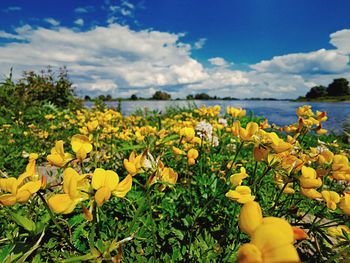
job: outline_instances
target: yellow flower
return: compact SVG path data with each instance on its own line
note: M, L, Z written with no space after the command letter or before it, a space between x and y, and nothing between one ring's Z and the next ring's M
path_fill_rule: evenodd
M295 248L290 240L290 234L283 231L283 229L279 228L279 224L261 224L257 228L252 235L250 243L242 245L238 251L237 260L238 263L256 263L279 262L285 262L294 263L300 262L299 256Z
M286 182L282 179L284 179L282 175L276 172L274 178L274 180L276 184L280 190L284 188L283 193L290 194L294 194L295 192L296 191L292 188L294 184ZM285 185L287 183L286 187Z
M76 154L78 159L81 160L85 159L88 153L90 153L92 150L92 145L90 142L88 137L84 135L77 134L72 137L71 142L72 148L73 150Z
M231 131L232 135L234 136L238 136L240 131L240 123L239 121L235 121L232 126Z
M270 149L259 146L255 146L253 149L253 156L255 160L255 161L259 162L268 160L267 159L267 156L270 150Z
M35 181L39 179L39 175L37 174L36 167L36 161L38 158L38 154L36 153L33 153L29 154L29 161L26 167L26 171L23 174L22 173L18 179L22 182L24 179L30 177L31 180L35 180Z
M188 162L189 165L193 165L195 164L195 160L198 158L199 154L197 150L192 148L192 149L189 150L187 154Z
M316 119L320 122L326 121L327 119L327 113L325 112L321 112L317 110L316 111Z
M48 120L52 120L56 118L55 117L53 114L48 114L43 117Z
M251 236L252 234L255 230L262 222L263 218L261 209L260 204L254 201L250 201L245 203L242 207L240 211L239 220L239 226L242 231L247 234Z
M175 185L177 181L178 177L178 174L171 168L166 167L162 169L159 177L160 181L170 184ZM162 184L159 188L160 191L162 191L165 189L167 185L166 184Z
M95 121L91 121L86 124L87 128L89 132L92 132L97 129L97 128L99 124L98 120L93 120Z
M41 182L40 180L34 181L32 181L25 183L23 181L25 177L19 178L18 179L11 177L12 178L0 179L0 189L5 192L10 192L5 194L0 195L0 204L7 206L13 205L17 202L22 203L27 202L31 195L35 193L39 190L41 186Z
M329 191L325 190L321 192L323 198L327 204L327 207L332 210L335 210L336 208L336 204L340 202L340 198L339 194L333 191Z
M57 194L52 196L48 201L50 208L56 213L60 213L67 214L72 212L75 208L78 203L84 200L88 199L88 195L80 190L88 191L89 185L86 179L86 175L79 175L75 170L71 168L67 168L63 173L63 186L64 194Z
M350 192L346 192L343 197L342 197L340 201L339 206L342 210L344 214L349 215L350 215Z
M349 237L350 235L350 229L345 225L338 225L340 226L329 227L327 230L328 234L333 237L338 238L342 240L346 240L344 235L343 232L344 231Z
M185 127L180 130L180 136L181 136L187 141L191 141L195 136L195 130L192 128L188 127Z
M238 186L234 189L236 190L228 190L230 191L226 193L225 196L232 200L242 204L246 203L255 199L255 196L252 196L250 187L246 186Z
M310 189L311 188L319 188L322 184L322 180L319 178L317 178L317 174L315 170L313 168L304 166L302 168L302 174L299 179L300 180L300 184L302 188Z
M319 124L316 128L315 130L317 134L322 135L327 133L329 131L327 130L322 128L322 124Z
M232 118L237 118L244 117L246 114L246 110L244 110L241 108L227 107L226 110L228 114L232 116Z
M66 165L72 158L71 154L67 153L64 152L64 150L63 146L64 142L61 140L57 141L56 142L55 147L51 149L51 154L47 156L47 160L48 160L50 164L60 167L62 167Z
M350 171L349 162L347 157L343 155L337 154L338 155L334 155L332 167L332 177L336 179L337 180L345 180L350 181Z
M246 174L246 169L243 167L240 168L240 173L237 173L230 176L230 181L233 186L237 186L241 185L243 179L247 178L248 176L247 172Z
M271 133L267 133L267 135L270 139L272 143L271 146L271 147L276 153L280 153L288 150L292 148L292 145L289 143L284 141L283 139L279 138L277 134L273 132Z
M105 201L109 200L112 193L118 197L124 197L127 193L127 192L131 190L132 182L132 176L128 175L123 181L119 182L119 178L118 174L113 171L109 170L105 170L101 168L97 168L94 172L91 184L93 189L97 190L95 194L95 200L98 206L102 206Z
M296 112L298 116L306 116L310 117L314 115L314 114L311 109L311 106L307 105L303 105L305 106L302 106L298 108L297 108Z
M251 201L244 204L241 210L239 218L239 225L240 229L251 237L251 242L247 244L243 244L238 251L237 262L251 263L277 262L300 262L300 260L297 252L293 245L294 239L294 231L290 224L284 219L273 217L267 217L263 218L260 205L257 202Z
M183 153L184 152L180 149L174 146L173 145L172 150L175 155L182 155Z
M301 194L308 198L313 199L317 199L322 198L322 194L320 193L316 190L312 188L310 189L301 188L300 191Z
M134 151L133 150L130 154L129 159L124 159L123 163L126 170L127 170L129 174L133 176L142 171L142 168L145 161L145 154L140 154L142 155L134 156L136 155Z
M259 128L258 124L254 122L249 122L246 127L245 129L241 127L240 126L239 132L240 138L244 141L248 141L252 140L254 135L258 132Z

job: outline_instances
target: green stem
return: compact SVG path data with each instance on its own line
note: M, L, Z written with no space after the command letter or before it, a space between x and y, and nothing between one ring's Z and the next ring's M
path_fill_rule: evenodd
M272 208L270 209L273 210L274 210L278 204L278 202L283 192L287 186L288 184L288 182L283 185L283 186L280 190L274 202L274 204Z
M55 216L50 208L47 203L45 199L41 193L39 192L37 192L38 197L39 196L43 203L51 218L53 222L57 228L61 236L73 250L82 254L83 252L78 249L72 244L70 240L66 234L60 226L57 221Z
M234 159L233 159L231 164L228 170L229 171L231 171L232 168L235 163L235 162L237 158L244 143L244 141L242 141L238 147L238 148L234 157ZM225 168L227 169L227 164Z

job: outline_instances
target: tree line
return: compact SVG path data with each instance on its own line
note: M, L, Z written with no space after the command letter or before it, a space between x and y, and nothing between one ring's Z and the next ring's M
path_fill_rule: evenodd
M331 83L326 87L322 85L315 86L311 88L309 92L304 96L307 98L312 99L325 97L330 96L336 96L334 97L345 96L350 95L350 91L349 82L346 78L337 78L339 79L334 79L332 83Z

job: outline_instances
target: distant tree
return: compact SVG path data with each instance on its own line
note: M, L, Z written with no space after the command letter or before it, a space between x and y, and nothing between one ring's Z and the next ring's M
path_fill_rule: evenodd
M169 100L171 97L171 95L165 92L159 91L157 91L152 97L152 99L157 100Z
M98 100L103 101L107 100L106 99L105 95L99 95L98 98Z
M89 101L91 100L91 97L87 95L84 97L84 100Z
M326 88L327 87L325 87L321 85L317 86L315 86L311 88L309 92L306 94L306 98L316 98L323 97L328 95Z
M109 94L108 94L105 99L107 100L105 101L111 101L112 100L112 96Z
M195 97L191 94L190 94L186 96L186 99L189 100L193 100L194 98Z
M341 96L350 95L349 81L347 79L343 78L337 78L339 79L334 79L332 83L330 84L329 85L327 89L328 95L333 96Z
M130 98L132 100L137 100L138 98L136 94L132 94Z
M208 100L212 98L207 94L205 93L198 93L200 94L196 94L194 98L200 100Z

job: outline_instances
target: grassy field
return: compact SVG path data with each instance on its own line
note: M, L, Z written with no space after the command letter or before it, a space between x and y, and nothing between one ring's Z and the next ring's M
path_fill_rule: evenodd
M170 109L165 113L143 115L141 110L137 115L123 116L117 111L103 107L75 110L46 104L33 111L21 112L15 116L3 117L0 129L0 262L266 262L346 262L350 256L349 247L350 183L349 146L328 135L321 125L328 119L325 112L313 112L309 105L296 109L295 123L282 127L270 127L268 120L254 119L246 115L245 110L233 108L222 109L218 106L205 108Z

